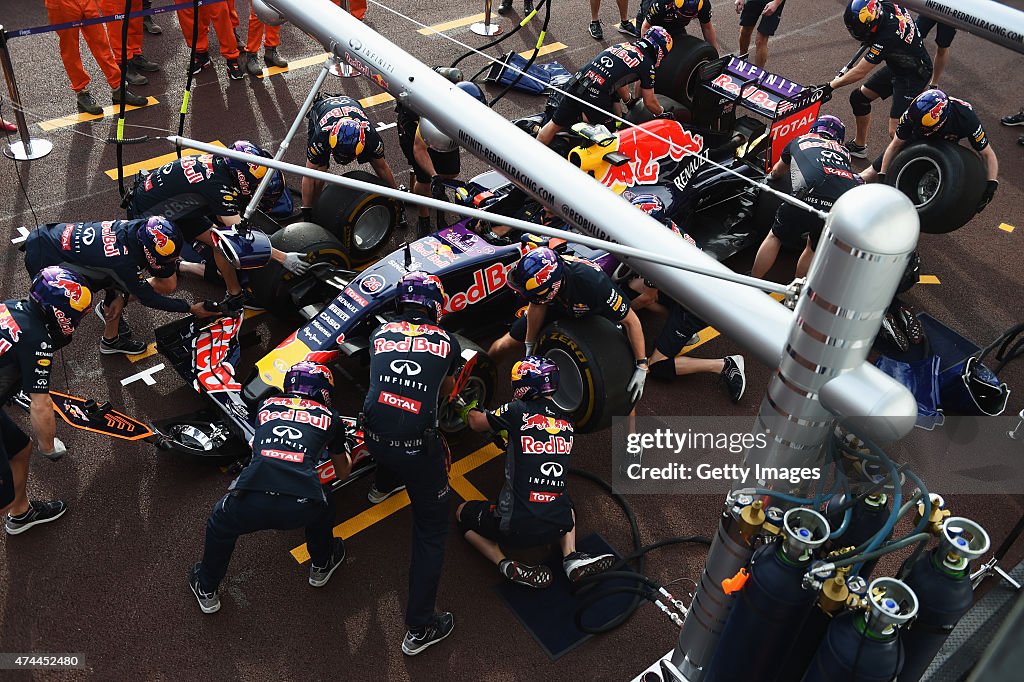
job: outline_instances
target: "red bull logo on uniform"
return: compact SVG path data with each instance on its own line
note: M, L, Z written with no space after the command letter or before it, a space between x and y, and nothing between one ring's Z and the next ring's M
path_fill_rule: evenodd
M418 324L407 321L399 321L383 324L378 333L391 332L396 332L408 337L416 337L426 335L438 334L448 339L447 333L439 327L427 324Z
M21 331L20 327L10 312L5 304L0 304L0 330L6 330L12 342L18 342Z
M545 431L551 434L556 434L562 432L574 432L573 426L569 421L562 419L549 417L545 415L537 414L524 414L521 430L535 429ZM526 363L520 362L520 365Z
M543 439L539 439L525 435L521 437L521 448L524 454L558 454L565 455L571 452L573 441L572 437L555 436Z
M661 159L669 158L678 162L688 155L697 154L704 149L703 137L685 129L676 121L657 119L617 134L617 151L632 159L627 163L618 167L608 163L603 172L595 173L596 180L618 193L637 185L657 183L661 172Z

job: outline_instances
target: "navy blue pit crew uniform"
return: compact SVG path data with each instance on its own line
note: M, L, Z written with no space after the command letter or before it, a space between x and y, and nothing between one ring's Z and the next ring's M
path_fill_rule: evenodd
M329 132L324 130L324 126L331 125L344 118L359 121L363 128L365 142L363 150L355 159L358 163L367 163L372 160L384 158L384 150L383 141L357 100L347 96L340 95L323 98L314 104L307 115L307 161L321 167L329 167L332 151ZM352 162L352 158L341 158L339 149L333 149L335 161L342 165Z
M397 128L400 146L403 154L412 167L415 174L416 181L422 183L430 183L432 178L416 161L414 153L414 145L418 130L420 116L413 110L398 103L395 110L397 117ZM457 176L461 169L461 159L459 149L443 153L428 146L428 153L437 173L442 176Z
M956 28L946 24L938 22L934 19L920 14L915 21L922 38L926 38L933 28L936 28L936 33L935 42L938 47L943 48L949 48L951 45L956 34Z
M840 143L815 134L806 134L789 142L781 155L781 160L789 165L793 195L814 207L827 212L841 195L859 184L858 178L852 170L849 151ZM801 250L806 244L806 239L810 238L812 249L816 245L824 225L824 220L805 210L784 202L778 210L772 230L787 249Z
M949 97L947 117L941 128L935 134L927 135L916 126L906 112L901 116L894 135L901 140L910 141L927 138L932 139L941 139L954 143L967 138L971 147L979 153L989 146L989 140L983 125L970 103L953 97ZM878 172L881 168L884 153L873 162L872 167Z
M564 278L558 291L552 301L546 305L545 323L564 318L580 318L596 315L602 316L614 323L619 324L631 310L628 300L621 291L599 267L589 262L570 256L559 256L563 259ZM525 342L527 327L527 315L522 315L513 322L509 332L512 338L521 342Z
M207 521L204 555L198 571L200 587L207 593L215 592L224 577L238 536L263 530L290 530L304 527L308 550L314 566L329 566L332 560L332 530L334 523L334 507L332 499L320 483L316 467L326 452L333 455L345 451L345 425L334 412L318 402L300 396L285 394L267 399L260 407L257 417L258 423L252 446L252 460L232 483L227 494L216 504Z
M569 127L583 120L584 116L589 123L610 125L615 122L604 111L611 111L613 103L619 100L617 89L639 80L641 89L653 89L655 80L655 65L657 48L647 41L640 39L629 43L623 43L606 48L586 66L576 73L572 80L565 86L567 92L581 99L584 103L569 97L563 97L551 117L554 123L564 128Z
M892 97L890 118L899 118L907 109L914 98L926 89L932 74L932 61L924 45L923 39L916 23L908 11L898 5L890 5L891 10L884 12L877 29L872 35L873 41L864 56L865 60L873 65L885 62L885 66L872 73L862 85L883 98Z
M4 404L21 389L27 394L48 393L50 385L50 374L55 345L42 317L29 300L7 300L0 304L0 404ZM9 461L29 445L30 439L8 416L5 411L0 410L0 488L0 509L14 502L15 492Z
M223 158L208 154L187 156L169 163L143 177L134 187L127 206L129 218L161 216L174 223L181 231L187 243L193 242L203 233L215 226L217 216L238 216L244 208L235 171L228 166Z
M147 263L141 243L135 236L136 230L146 220L118 221L42 224L28 235L25 247L25 265L31 278L45 267L58 265L78 273L87 279L91 290L112 289L134 295L144 306L170 312L187 313L191 305L185 300L158 294L147 280ZM175 271L152 273L162 277L173 275Z
M454 374L460 365L461 350L457 339L418 312L406 311L373 332L370 341L370 386L362 409L362 424L366 445L378 464L375 488L382 491L393 490L404 483L410 497L414 521L412 554L409 575L409 599L406 614L407 625L412 629L426 626L434 622L436 596L444 555L448 527L450 491L447 468L447 448L437 430L437 408L440 388L446 377Z
M573 442L573 426L567 414L560 410L550 398L544 397L529 401L515 400L485 414L493 432L505 431L508 435L504 472L505 482L496 502L468 501L461 512L460 529L463 533L471 530L485 538L510 547L532 547L554 543L574 527L572 503L566 489L570 454Z
M673 36L681 35L686 33L686 28L693 19L682 15L681 9L676 6L675 0L642 0L636 22L637 30L641 29L645 20L651 26L660 26L664 28ZM711 1L704 2L696 18L699 24L711 23L712 13Z

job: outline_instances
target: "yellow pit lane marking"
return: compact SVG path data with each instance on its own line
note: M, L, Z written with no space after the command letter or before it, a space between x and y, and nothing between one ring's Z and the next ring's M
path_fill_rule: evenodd
M149 344L143 352L136 354L126 356L128 360L133 363L137 362L157 354L156 343L155 341Z
M308 57L289 61L289 67L264 67L258 78L263 78L300 69L314 65L322 65L325 59L331 56L327 53L322 53Z
M438 24L424 28L418 29L417 32L422 35L429 35L464 26L477 22L483 21L485 16L483 12L474 15L461 18Z
M918 284L939 284L941 283L938 277L934 275L920 275Z
M360 106L367 108L392 101L395 99L391 94L385 92L375 95L369 96L359 100L358 99Z
M85 113L79 113L39 122L39 127L44 131L48 131L74 125L78 123L99 120L108 117L119 115L120 105L110 105L103 108L103 113L97 115ZM128 105L124 108L126 112L158 104L160 103L155 97L148 97L146 105L141 107Z
M998 227L999 229L1004 231L1010 233L1014 232L1015 228L1014 226L1006 223L1001 223Z
M409 505L410 501L407 492L403 491L364 511L333 528L333 536L347 539L366 529ZM454 491L466 500L482 500L487 498L463 477L467 474L503 453L495 445L490 444L453 463L449 475L450 483ZM310 560L306 544L302 544L289 552L300 565Z
M536 56L539 57L561 50L566 49L568 46L560 42L555 42L541 47ZM534 51L532 49L518 53L524 58L528 59L532 56Z
M694 344L684 347L676 357L685 355L708 342L718 337L721 334L717 330L711 327L706 327L698 332L699 340Z
M132 164L125 165L123 171L125 178L128 178L143 170L153 170L177 159L177 154L174 152L173 152ZM198 155L204 153L197 150L188 148L182 150L182 155ZM111 180L117 180L117 169L115 168L104 172ZM226 146L218 140L213 140L207 144L222 147Z

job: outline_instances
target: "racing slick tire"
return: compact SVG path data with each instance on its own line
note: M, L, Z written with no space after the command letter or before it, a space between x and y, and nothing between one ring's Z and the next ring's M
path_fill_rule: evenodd
M684 123L688 123L692 122L692 115L688 107L666 95L657 94L656 96L664 111L673 113L677 121ZM637 125L648 122L654 119L654 115L648 110L642 100L634 104L632 108L625 115L626 120Z
M350 267L348 257L340 241L321 226L307 222L300 222L284 227L270 236L271 245L284 252L298 252L306 255L312 265L323 264L346 269ZM297 276L287 271L275 260L249 274L249 283L256 302L272 312L283 315L295 315L300 307L290 293L304 279L316 276L308 272L302 276Z
M312 210L312 221L323 227L340 241L352 265L356 267L376 261L383 250L388 246L391 236L401 214L399 203L385 196L336 185L329 185L324 189ZM377 176L364 171L355 170L342 174L345 178L381 185L385 185Z
M634 405L626 389L634 369L634 357L626 337L613 323L602 317L593 316L588 318L558 320L545 327L538 338L536 352L554 361L559 367L559 388L553 397L556 404L570 415L576 432L584 433L597 431L609 427L613 417L627 415Z
M886 182L900 190L911 199L918 211L921 232L931 234L941 234L955 231L971 220L985 190L986 176L983 161L973 151L958 144L940 140L920 140L909 143L896 154L886 174Z
M463 350L469 349L477 352L476 363L465 386L459 395L466 403L476 400L478 405L483 408L490 405L495 394L495 388L497 384L497 367L486 351L477 344L462 335L454 334ZM459 418L458 409L453 406L445 399L439 407L438 414L439 429L445 433L452 434L460 432L467 428L465 423Z
M672 98L688 108L693 109L696 95L700 86L698 71L701 66L718 58L717 51L708 43L698 37L686 35L675 39L672 51L667 54L656 71L655 84L655 92Z

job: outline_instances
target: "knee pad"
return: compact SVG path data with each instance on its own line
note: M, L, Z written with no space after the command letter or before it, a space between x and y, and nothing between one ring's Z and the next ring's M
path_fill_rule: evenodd
M852 109L855 116L864 116L870 114L871 110L871 101L864 95L859 87L852 91L849 98Z
M649 370L652 378L664 381L670 381L674 380L676 376L674 362L673 358L669 358L650 365Z

